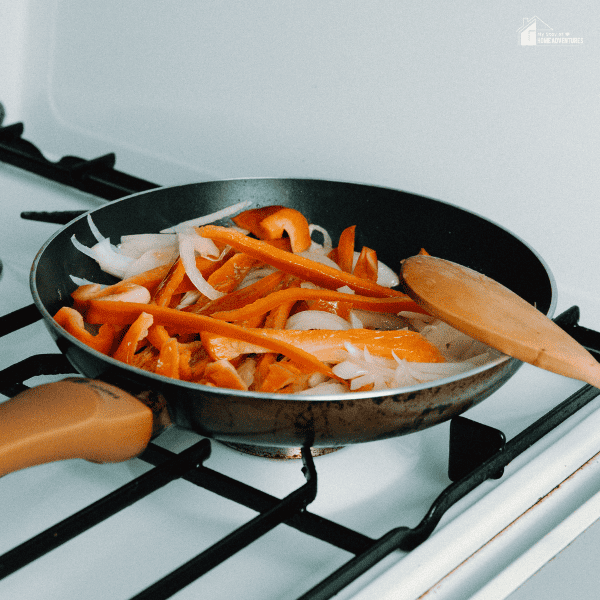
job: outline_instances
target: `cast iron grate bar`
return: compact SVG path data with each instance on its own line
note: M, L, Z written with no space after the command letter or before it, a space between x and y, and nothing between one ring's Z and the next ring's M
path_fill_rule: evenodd
M218 495L261 513L272 510L280 500L266 493L211 469L204 465L199 468L185 474L182 478ZM328 543L353 554L361 553L370 547L376 540L305 510L290 517L285 523L301 532ZM151 444L139 458L153 465L158 465L169 459L174 453L155 444Z
M306 483L279 502L269 510L260 514L206 550L148 588L132 598L132 600L161 600L170 597L222 562L277 526L301 511L311 502L315 499L317 491L317 478L313 460L309 447L305 446L302 451L303 471L306 479Z
M42 316L35 304L31 304L4 315L0 316L0 337L4 336L27 326L37 321L41 320Z
M24 126L21 122L10 125L0 128L0 161L7 163L49 179L108 200L113 200L134 193L159 187L158 185L114 169L116 157L111 153L89 160L68 155L55 162L49 161L35 145L23 138Z
M142 475L108 495L4 554L0 559L0 580L29 563L77 536L174 480L180 478L183 474L197 466L210 455L210 441L205 439L183 451L161 465Z

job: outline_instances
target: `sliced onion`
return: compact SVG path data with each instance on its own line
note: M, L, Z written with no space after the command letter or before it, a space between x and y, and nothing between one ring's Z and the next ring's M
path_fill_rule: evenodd
M121 243L117 246L120 253L134 258L138 258L148 251L162 249L170 247L177 248L177 236L174 234L136 234L121 237Z
M344 394L348 392L347 387L342 384L338 382L324 382L326 383L321 383L312 388L309 388L303 391L295 392L295 395L315 395Z
M236 289L241 289L246 287L273 273L278 269L269 265L263 267L259 267L251 270L244 278L237 287Z
M292 330L315 330L319 329L336 330L349 330L351 327L348 321L337 315L323 311L313 310L307 310L296 313L288 318L285 328Z
M130 277L161 266L173 263L176 259L178 255L178 247L168 247L163 249L156 249L147 251L138 258L133 260L132 261L124 272L124 278Z
M378 271L377 284L378 284L384 287L395 287L400 283L398 275L389 267L381 261L378 261ZM356 265L360 253L355 250L353 260L353 270Z
M253 201L242 201L233 205L207 215L199 217L186 221L180 223L171 227L161 230L161 233L175 233L188 232L191 228L201 226L230 216L245 209L251 205Z
M323 240L322 244L319 244L322 248L323 253L328 254L332 249L332 241L330 236L327 230L320 226L313 224L309 224L309 231L312 238L312 233L316 231L322 234Z
M71 241L73 244L79 251L93 259L96 260L96 255L94 251L77 240L75 235L73 234L71 238Z
M179 234L179 250L181 259L185 270L193 285L205 296L212 300L222 297L224 294L213 287L206 281L198 269L196 265L195 253L196 249L196 239L200 240L205 239L194 235L192 236L183 234Z
M115 251L108 238L105 238L90 248L82 244L76 239L75 234L71 238L73 245L80 251L95 260L99 265L102 270L106 272L122 279L126 270L132 259L124 256Z
M85 285L96 285L100 286L100 290L107 286L104 284L99 284L95 282L82 278L73 275L69 275L70 279L79 287Z
M336 263L324 254L309 249L302 252L298 253L298 255L312 260L339 270L341 269Z
M102 242L106 237L102 235L97 227L93 221L90 213L88 213L86 217L89 226L92 233L98 242Z
M181 299L180 303L175 307L179 310L193 304L201 297L201 293L196 290L191 290L186 292Z

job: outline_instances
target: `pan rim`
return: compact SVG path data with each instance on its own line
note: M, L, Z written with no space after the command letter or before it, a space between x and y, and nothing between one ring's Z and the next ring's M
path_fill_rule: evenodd
M301 401L320 402L339 402L345 400L359 400L411 394L417 392L447 385L479 374L494 368L508 360L521 363L516 359L503 355L485 364L451 376L415 385L368 392L350 392L343 394L302 394L262 393L213 387L159 375L124 363L101 353L87 346L58 325L43 303L38 292L36 278L39 263L47 247L61 234L74 223L108 207L141 195L151 194L163 190L240 181L256 180L267 181L297 181L354 185L403 193L408 193L398 188L344 180L331 180L322 178L302 177L242 177L194 182L161 187L131 194L90 210L78 216L54 232L43 245L35 256L30 272L30 288L34 302L44 319L46 325L53 328L58 337L64 337L72 344L115 367L129 371L135 375L155 380L161 385L176 385L193 390L206 392L212 395L235 396L242 398L260 399L297 402ZM547 314L549 318L553 317L557 304L557 291L555 278L545 259L530 244L507 228L472 210L463 208L453 203L421 195L411 194L446 205L484 220L507 233L524 246L535 256L547 274L551 291L550 304Z

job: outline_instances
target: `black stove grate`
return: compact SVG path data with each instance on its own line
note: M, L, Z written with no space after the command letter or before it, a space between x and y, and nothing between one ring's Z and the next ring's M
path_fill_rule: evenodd
M151 443L140 458L155 468L117 490L6 553L0 557L0 580L14 572L175 479L180 478L254 510L258 513L256 517L136 596L136 600L168 598L279 524L283 523L317 539L327 542L354 555L348 562L302 596L302 600L323 600L332 597L395 550L409 551L426 541L448 509L487 479L497 478L511 461L600 394L598 389L586 385L505 444L501 432L462 417L455 418L451 425L451 442L449 455L451 478L455 480L438 497L415 528L395 527L379 539L372 538L305 510L317 495L317 474L309 450L303 450L303 469L307 482L282 500L209 468L202 463L210 456L211 443L206 439L177 454ZM63 355L56 353L30 357L0 371L0 394L11 396L27 388L27 381L37 375L70 375L74 371ZM600 357L600 334L578 325L579 311L575 306L558 317L556 321L595 355ZM473 444L475 431L480 444ZM470 447L472 451L465 453L465 446ZM10 320L10 314L1 318Z
M303 449L303 469L307 482L282 500L204 466L212 444L206 439L177 454L151 443L140 458L155 467L117 490L6 553L0 557L0 580L91 528L98 523L160 488L170 481L180 478L254 510L259 515L176 570L137 595L137 599L153 599L168 598L279 524L283 523L317 539L327 542L355 556L302 596L302 600L323 600L332 597L395 550L410 551L426 540L449 508L487 479L500 477L505 466L561 423L600 394L600 390L586 385L507 443L501 432L459 416L451 424L449 459L449 476L453 482L439 495L416 528L395 527L379 539L374 539L314 514L306 509L317 495L317 474L308 448ZM159 186L114 170L115 159L113 154L89 161L67 156L54 164L46 160L35 146L22 138L23 125L0 127L0 160L109 200ZM29 358L0 371L0 393L9 397L27 389L27 380L38 375L70 375L74 371L62 354L46 354ZM600 333L579 326L579 308L573 307L555 320L598 358L600 356ZM38 321L41 317L35 306L31 305L0 317L0 338ZM64 224L79 214L70 212L22 213L24 218Z

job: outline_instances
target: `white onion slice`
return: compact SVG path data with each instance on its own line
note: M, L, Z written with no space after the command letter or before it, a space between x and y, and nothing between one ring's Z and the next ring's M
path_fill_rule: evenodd
M98 242L102 242L106 237L102 235L92 219L91 214L88 213L86 216L87 221L91 231L94 236Z
M323 253L327 254L333 249L332 240L327 230L320 226L313 224L309 224L309 231L312 237L313 232L318 232L323 236L323 241L320 245L322 249Z
M246 287L273 273L278 269L269 265L266 266L255 268L250 271L239 284L236 289L241 289Z
M337 270L340 270L340 267L332 260L325 255L319 252L309 250L298 253L298 255L331 267Z
M176 246L162 249L157 249L149 250L143 254L138 258L133 260L125 270L123 278L127 278L144 272L161 266L173 263L176 259L178 255L178 249Z
M201 296L200 292L196 290L186 291L181 300L179 304L175 307L179 310L195 303Z
M242 201L233 205L207 215L188 220L177 224L171 227L161 230L161 233L179 233L189 231L190 228L201 226L230 216L245 209L252 204L252 201Z
M120 253L134 258L138 258L148 251L168 248L172 247L177 248L177 236L174 234L137 234L133 235L121 236L121 243L117 246Z
M99 265L102 270L106 272L122 279L127 268L132 261L131 257L126 257L115 251L108 238L105 238L90 248L82 244L76 239L75 234L71 238L73 245L80 251L95 260Z
M79 287L85 285L99 285L101 289L105 288L107 286L104 284L99 284L95 282L82 278L73 275L69 275L70 279Z
M398 275L388 266L384 263L378 260L378 271L377 284L386 287L394 287L400 284ZM356 264L360 253L355 250L353 260L353 271Z
M196 266L195 251L196 253L196 240L206 239L198 236L192 236L183 234L179 234L179 250L181 259L186 273L195 287L205 296L212 300L222 297L224 294L213 287L206 281Z
M349 330L351 327L349 322L338 315L324 311L312 310L305 310L297 313L289 317L286 323L285 329L302 330L314 330L318 329L339 330Z
M340 394L344 394L348 392L347 387L342 384L338 382L324 382L326 383L321 383L312 388L309 388L303 391L295 392L295 395L317 395Z

